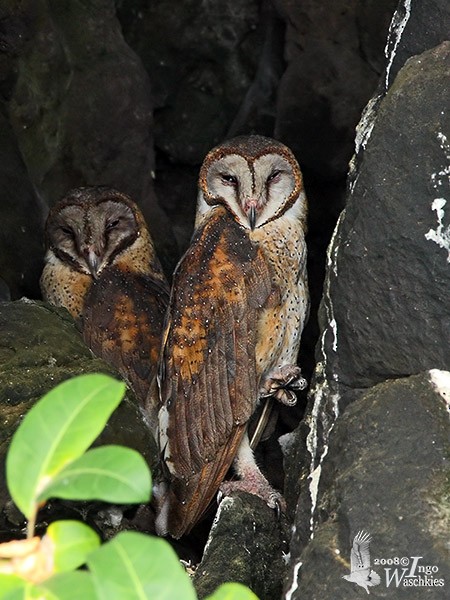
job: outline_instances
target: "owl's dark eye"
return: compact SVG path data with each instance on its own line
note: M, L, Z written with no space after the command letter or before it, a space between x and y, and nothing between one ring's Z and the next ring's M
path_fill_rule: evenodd
M282 172L281 170L274 170L269 176L267 179L267 182L272 182L278 179Z
M74 237L74 232L71 227L65 226L61 226L60 228L62 232L66 235Z
M237 186L238 181L236 176L224 173L220 175L224 183L229 184L227 185Z
M105 229L107 230L105 231L110 231L118 226L120 222L120 219L118 218L114 220L107 223Z

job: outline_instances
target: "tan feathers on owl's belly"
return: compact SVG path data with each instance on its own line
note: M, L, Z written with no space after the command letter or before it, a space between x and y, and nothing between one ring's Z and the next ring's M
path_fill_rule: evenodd
M92 277L77 271L61 262L55 258L52 264L48 263L45 265L40 282L43 293L44 300L56 306L66 308L78 323L81 316L85 297L92 283Z
M258 323L259 334L256 349L256 362L259 376L273 368L296 363L300 345L301 334L309 313L309 296L307 287L306 254L303 225L298 222L291 223L283 217L250 234L251 239L260 246L271 269L273 288L279 290L280 296L277 303L272 306L268 303L261 313ZM298 273L292 274L293 265L297 265Z

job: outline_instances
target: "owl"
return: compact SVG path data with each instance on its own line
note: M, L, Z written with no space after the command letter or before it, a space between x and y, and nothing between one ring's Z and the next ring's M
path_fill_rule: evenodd
M201 517L218 491L227 495L235 490L244 490L264 498L269 506L282 505L282 496L271 487L256 463L248 434L249 423L259 404L270 399L292 406L296 401L295 391L306 386L297 363L301 335L309 310L305 240L307 205L300 168L292 152L284 145L272 139L252 135L231 139L210 151L201 166L195 228L191 244L175 271L163 339L159 377L161 404L159 415L159 443L168 478L167 488L160 495L157 531L177 538L189 531ZM231 464L239 480L222 482Z
M142 214L135 203L126 195L112 188L100 186L73 189L51 209L46 223L45 234L46 249L45 264L40 282L43 298L54 305L65 307L75 319L87 344L94 353L113 365L130 385L147 411L154 431L156 427L157 400L156 375L164 316L169 297L169 289Z

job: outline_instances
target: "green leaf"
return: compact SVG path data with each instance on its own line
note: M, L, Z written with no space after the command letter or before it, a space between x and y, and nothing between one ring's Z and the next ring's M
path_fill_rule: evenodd
M24 580L16 575L9 575L1 573L0 576L0 600L3 600L4 597L14 590L17 593L22 593L27 584Z
M95 591L91 574L87 572L75 571L74 572L58 574L38 584L33 584L24 580L20 580L22 585L14 589L6 590L0 587L0 600L98 600ZM0 578L0 586L4 581Z
M31 598L29 590L33 587L31 583L22 580L23 584L21 587L18 587L11 590L6 591L4 594L2 589L0 595L0 600L28 600Z
M36 510L37 499L42 489L47 485L50 478L55 477L66 464L82 455L101 432L114 409L118 406L124 394L125 385L104 374L87 374L71 379L57 386L42 398L27 414L15 434L11 443L6 462L7 483L11 496L18 507L28 519L33 518Z
M99 600L196 600L197 597L189 577L184 570L171 546L164 540L134 532L122 532L115 538L92 553L88 559L88 564L93 576Z
M92 449L78 459L68 464L39 495L38 500L43 501L53 497L77 500L100 500L115 503L134 503L149 502L151 490L151 478L150 471L143 457L136 451L125 447L109 445Z
M86 559L89 553L96 549L100 544L100 539L96 532L82 522L70 520L53 522L48 528L46 534L53 542L54 552L54 573L71 571L86 563Z
M258 598L250 589L243 585L239 583L227 583L220 586L212 595L208 596L205 600L258 600Z
M75 571L71 572L63 573L58 574L35 586L30 598L38 600L44 599L47 600L97 600L95 589L91 574L85 571Z

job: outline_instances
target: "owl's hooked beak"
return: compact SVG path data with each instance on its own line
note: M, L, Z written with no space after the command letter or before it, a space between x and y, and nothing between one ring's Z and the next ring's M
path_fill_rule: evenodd
M85 249L83 253L89 270L94 279L98 279L99 269L101 265L101 260L97 253L90 247Z
M250 199L245 201L244 208L245 213L248 219L251 230L254 230L256 223L257 213L258 201L254 199Z

